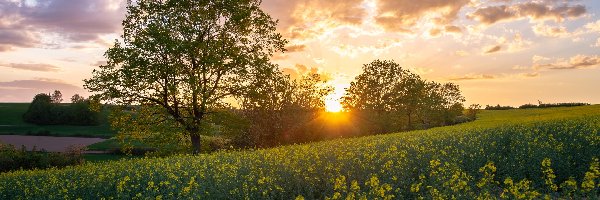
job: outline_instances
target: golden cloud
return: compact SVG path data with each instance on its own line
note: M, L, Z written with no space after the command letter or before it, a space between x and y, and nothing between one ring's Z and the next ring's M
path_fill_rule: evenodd
M503 48L499 45L495 45L495 46L488 48L487 49L485 52L487 54L496 53L494 52L498 52Z
M586 7L582 5L566 5L568 4L557 6L549 5L551 1L544 2L536 2L520 3L509 6L506 5L492 6L480 8L468 15L468 18L475 20L483 24L489 25L500 22L524 19L529 19L538 21L553 20L557 22L560 22L568 18L576 18L584 15L587 11Z
M544 24L544 23L540 23L532 27L533 31L536 35L548 37L562 37L569 36L570 34L566 28L562 26L550 26Z
M9 68L24 70L32 71L47 72L54 72L59 71L59 67L52 65L48 64L36 63L11 63L7 64L0 64L0 66L3 66Z
M376 22L387 30L406 32L411 32L411 29L422 19L429 19L437 25L447 25L457 19L459 11L465 6L470 4L472 0L434 0L420 1L416 2L412 0L377 0L377 8L378 14L375 18Z
M345 24L360 24L366 15L366 11L361 5L364 0L330 0L326 1L314 0L264 0L262 4L263 9L279 21L278 27L284 36L293 39L301 39L317 35L332 27Z
M597 68L600 64L600 56L596 55L591 56L589 55L580 55L582 54L573 56L568 59L560 58L556 59L552 62L548 63L542 63L539 61L534 63L532 68L536 70L550 69L553 70L577 69L588 69Z

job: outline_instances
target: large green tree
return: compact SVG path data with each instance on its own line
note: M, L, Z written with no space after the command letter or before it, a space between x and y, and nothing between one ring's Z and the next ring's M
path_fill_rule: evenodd
M380 60L376 60L363 66L363 71L351 84L342 100L342 104L346 110L353 111L362 115L378 127L372 131L387 132L396 131L404 129L410 129L451 124L456 116L461 114L463 107L462 103L466 100L461 94L457 85L450 83L441 84L434 82L428 82L416 74L404 69L398 64L393 61ZM418 125L421 127L414 127Z
M121 39L105 53L107 64L94 71L91 79L85 80L85 87L99 96L103 100L113 104L151 107L152 112L144 113L161 122L167 122L181 129L192 144L194 154L200 151L200 136L207 133L204 121L220 108L227 107L227 100L243 94L256 75L276 68L268 61L274 53L283 51L286 42L276 30L276 21L260 9L261 0L142 0L128 3L126 18L123 22L123 34Z

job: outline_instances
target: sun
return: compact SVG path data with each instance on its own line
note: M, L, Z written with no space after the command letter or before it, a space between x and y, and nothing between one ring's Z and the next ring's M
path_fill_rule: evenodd
M339 101L340 100L333 99L329 99L325 101L325 108L327 112L340 112L344 109Z
M325 108L326 112L339 112L343 111L343 107L340 101L343 96L345 92L345 85L340 84L338 85L334 85L334 91L328 95L325 99Z

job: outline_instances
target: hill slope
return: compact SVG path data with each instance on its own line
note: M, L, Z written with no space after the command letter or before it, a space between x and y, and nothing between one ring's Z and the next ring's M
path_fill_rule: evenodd
M208 155L190 156L178 156L160 159L138 159L98 164L90 164L58 170L24 171L0 174L0 199L25 198L71 198L96 199L100 197L129 198L140 197L223 199L283 199L304 198L308 199L339 198L387 198L410 199L419 197L449 199L453 198L468 199L479 197L528 198L540 198L546 195L553 197L583 196L598 198L600 193L600 169L596 158L600 156L600 106L482 112L480 119L470 123L421 131L321 142L304 145L295 145L263 150L235 152L221 152Z

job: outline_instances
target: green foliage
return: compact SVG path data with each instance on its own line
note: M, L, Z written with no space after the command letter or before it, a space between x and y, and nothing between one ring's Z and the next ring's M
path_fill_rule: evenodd
M486 105L484 109L487 110L507 110L514 109L514 107L510 106L502 106L499 104L498 104L495 106Z
M171 132L162 132L163 136L149 136L155 139L177 143L186 138L196 154L200 151L201 136L211 132L209 129L223 125L210 120L210 115L230 109L228 100L241 95L251 86L251 80L265 71L269 71L276 67L268 61L275 52L283 52L286 42L276 30L276 21L260 9L260 0L228 0L206 1L186 0L144 1L129 2L127 7L128 11L124 21L122 39L106 51L107 64L94 71L91 79L85 80L85 88L97 93L100 99L116 105L139 105L151 113L150 120L160 121L157 128L148 128L145 133L160 134L149 129L173 128ZM147 118L135 123L139 118L131 117L122 118L134 121L119 123L137 125L147 123ZM132 133L126 128L120 132L123 137L138 137L128 135Z
M538 105L530 104L526 104L519 106L519 109L523 109L536 108L538 107Z
M26 122L36 124L53 124L55 120L54 117L55 116L52 112L55 105L53 105L50 95L42 93L36 95L33 100L31 104L30 103L29 108L23 115L23 120Z
M416 74L404 69L398 64L393 61L382 60L376 60L363 66L363 71L351 84L342 100L342 104L346 110L354 113L357 118L370 119L376 123L365 122L359 126L368 127L361 130L373 134L394 132L402 130L413 130L454 124L456 117L462 114L464 98L461 94L459 86L451 83L442 84L434 82L428 82Z
M325 97L333 90L319 74L312 73L304 74L297 79L293 80L288 76L279 71L275 71L268 73L264 73L258 78L253 81L253 88L249 89L247 94L240 98L240 113L246 120L248 124L243 133L234 138L237 146L250 146L267 147L285 144L312 141L320 139L310 135L313 130L308 125L321 115L324 111Z
M545 108L562 107L571 107L582 106L591 105L587 103L541 103L540 101L538 105L530 104L526 104L519 106L520 109L537 108Z
M20 149L17 149L13 146L0 143L0 172L5 172L17 170L44 169L54 167L62 167L81 164L83 163L82 148L78 147L72 147L65 153L50 153L42 151L37 151L34 149L31 151L27 151L24 146Z
M223 152L193 156L185 155L156 159L145 158L97 164L90 164L58 170L19 171L0 175L0 199L62 199L66 198L99 199L103 197L109 199L153 198L174 199L178 198L219 199L445 199L594 199L600 198L600 177L598 156L600 152L600 106L525 110L483 111L475 122L426 130L288 146L262 150Z
M480 112L481 108L482 107L478 104L473 104L469 106L469 107L465 112L465 116L472 120L475 120L477 118L477 114Z
M59 104L62 100L62 96L58 90L57 90L52 96L42 93L35 96L27 111L23 115L23 121L39 125L73 125L82 126L99 125L101 120L99 111L95 111L90 108L91 100L83 98L76 94L72 99L77 100L70 104Z

